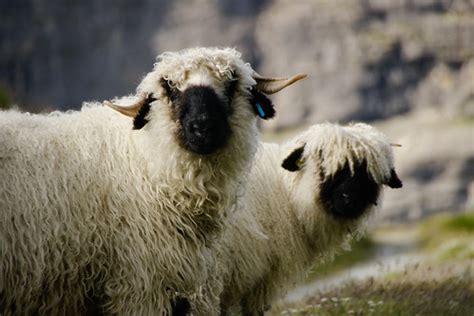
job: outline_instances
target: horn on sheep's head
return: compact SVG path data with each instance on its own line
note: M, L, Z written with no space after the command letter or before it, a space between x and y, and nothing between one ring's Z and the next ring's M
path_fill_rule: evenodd
M137 114L140 109L144 104L146 100L145 96L141 96L129 104L123 105L114 103L110 101L104 101L103 104L104 105L108 106L124 115L131 117L136 117Z
M264 77L255 72L254 71L253 78L257 81L256 89L261 92L267 94L273 94L280 91L290 85L298 81L307 77L307 74L298 74L293 76L289 78L281 77L280 78L276 77Z
M275 114L274 106L270 99L263 94L273 94L280 91L290 85L302 79L306 78L307 74L298 74L289 78L278 78L264 77L255 72L254 71L253 76L257 84L251 89L252 98L251 102L257 115L261 118L265 120L273 118Z

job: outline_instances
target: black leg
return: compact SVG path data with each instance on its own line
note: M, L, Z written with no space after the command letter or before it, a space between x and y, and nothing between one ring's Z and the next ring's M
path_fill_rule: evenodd
M190 303L188 299L183 297L177 297L172 303L172 315L175 316L184 316L189 315L191 308L191 307Z

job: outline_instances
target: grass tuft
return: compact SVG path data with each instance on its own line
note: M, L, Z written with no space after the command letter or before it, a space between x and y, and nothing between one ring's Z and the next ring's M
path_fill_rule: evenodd
M465 213L449 218L445 221L444 226L447 230L461 232L459 231L474 233L474 212L470 212L472 213Z
M324 316L343 315L472 315L474 311L474 279L470 274L459 277L451 277L441 280L420 280L416 278L416 283L409 280L410 272L407 277L396 280L376 280L370 279L364 282L351 283L339 288L325 292L321 292L312 297L298 303L283 305L278 305L273 308L270 315L320 315Z
M391 271L376 279L368 279L340 285L332 289L314 293L311 297L295 302L279 302L274 305L269 315L385 315L474 315L474 211L465 213L437 215L422 222L411 228L411 232L416 232L414 242L421 261L400 271ZM373 239L366 238L355 244L352 251L336 257L335 261L325 266L318 266L313 278L340 269L370 257L378 243L377 238ZM347 256L354 256L346 261Z
M423 250L433 253L440 262L457 260L474 259L474 212L470 212L459 214L449 214L439 215L429 219L422 224L420 229L421 241L421 246Z

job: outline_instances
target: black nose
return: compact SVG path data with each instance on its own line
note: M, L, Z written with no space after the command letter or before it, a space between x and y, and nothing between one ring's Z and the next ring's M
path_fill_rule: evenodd
M211 135L215 132L217 124L215 120L210 118L204 117L200 117L202 118L196 118L190 121L188 127L190 133L192 133L195 137L199 138L203 138L207 137Z

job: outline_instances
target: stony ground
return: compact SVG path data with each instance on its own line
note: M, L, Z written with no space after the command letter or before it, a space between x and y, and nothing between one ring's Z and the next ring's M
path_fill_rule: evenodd
M359 259L366 264L375 263L374 269L379 269L377 273L365 277L341 279L334 283L327 283L322 287L316 286L303 297L291 294L281 301L274 305L269 315L474 315L474 211L458 214L445 214L436 216L415 225L401 226L395 228L381 227L354 249L357 254L345 255L335 261L346 261L352 266L360 266ZM375 253L380 250L380 245L388 243L398 235L403 243L412 242L413 247L409 247L397 255L416 254L417 260L404 265L385 266ZM327 273L311 275L317 281L327 280L331 274L329 269ZM335 273L339 274L349 271L337 267ZM372 252L372 259L365 254ZM353 262L350 258L358 258Z

